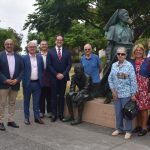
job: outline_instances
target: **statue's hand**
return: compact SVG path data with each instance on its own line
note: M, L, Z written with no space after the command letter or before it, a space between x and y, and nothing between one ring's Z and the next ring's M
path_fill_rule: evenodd
M80 103L80 101L82 101L84 97L84 95L80 92L78 92L76 96L75 96L73 101L76 103L78 103L76 102Z
M76 92L69 92L69 95L72 97L75 93Z

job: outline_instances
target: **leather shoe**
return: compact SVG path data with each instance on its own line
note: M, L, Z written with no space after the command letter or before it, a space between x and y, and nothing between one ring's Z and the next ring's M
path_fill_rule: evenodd
M25 119L24 122L26 125L30 125L31 124L29 120L30 119Z
M64 118L63 117L62 122L66 122L73 121L75 119L72 117L67 117L69 118Z
M6 129L3 123L0 123L0 129L1 131L5 131Z
M61 121L65 118L63 116L59 116L59 120Z
M132 132L133 133L137 133L141 131L143 129L139 126L138 126L134 128Z
M40 118L38 119L33 120L36 121L34 122L40 124L44 124L44 123Z
M79 120L75 120L71 122L71 125L77 125L81 123L81 121Z
M147 130L143 129L139 132L138 136L143 136L147 134Z
M52 117L51 120L51 122L54 122L58 119L56 117Z
M12 122L8 122L7 125L8 126L15 128L19 128L19 127L14 121Z

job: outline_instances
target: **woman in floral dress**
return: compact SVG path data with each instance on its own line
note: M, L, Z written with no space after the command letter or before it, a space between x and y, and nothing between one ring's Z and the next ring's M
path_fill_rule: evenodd
M137 116L138 126L132 131L134 132L138 132L138 136L142 136L146 134L147 132L147 126L148 114L148 110L150 107L150 89L149 85L150 69L150 58L145 58L145 50L142 44L138 44L134 46L133 51L133 55L134 60L131 61L135 69L138 86L138 91L136 95L136 100L137 104L139 107L139 111Z

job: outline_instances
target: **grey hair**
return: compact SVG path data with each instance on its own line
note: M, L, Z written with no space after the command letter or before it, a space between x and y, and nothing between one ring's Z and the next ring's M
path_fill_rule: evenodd
M127 49L124 47L118 47L117 49L117 53L119 49L124 49L125 54L127 54Z
M30 45L30 44L34 44L37 48L37 43L33 40L31 41L29 41L27 45L28 48Z

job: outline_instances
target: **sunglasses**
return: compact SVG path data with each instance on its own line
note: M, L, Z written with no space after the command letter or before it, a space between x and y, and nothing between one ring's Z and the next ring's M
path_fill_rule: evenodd
M123 53L117 53L118 56L125 56L127 54Z
M84 51L90 51L92 49L84 49Z

